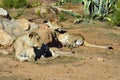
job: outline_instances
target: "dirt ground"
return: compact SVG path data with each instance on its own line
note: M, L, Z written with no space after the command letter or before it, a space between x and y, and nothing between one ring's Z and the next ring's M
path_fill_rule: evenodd
M14 59L13 55L4 55L0 54L0 80L120 80L120 36L120 28L112 27L104 22L94 21L89 22L91 23L82 23L74 25L72 23L68 22L63 22L64 29L65 28L72 33L82 34L85 38L87 42L94 44L101 45L112 46L114 49L111 50L107 49L94 48L92 47L80 46L79 48L75 48L72 50L76 52L73 54L64 54L64 53L58 58L52 59L54 58L41 58L37 63L33 62L20 62ZM58 50L65 51L63 50L68 51L70 50L64 47L62 48L61 48Z

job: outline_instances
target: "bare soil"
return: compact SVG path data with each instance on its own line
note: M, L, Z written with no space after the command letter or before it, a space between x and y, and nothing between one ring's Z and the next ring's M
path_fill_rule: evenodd
M52 59L54 58L43 58L39 59L37 63L33 62L20 62L14 59L13 55L4 55L0 54L0 80L120 80L120 29L118 28L111 28L107 23L103 22L96 21L92 21L89 23L82 23L74 25L70 22L69 21L67 22L63 22L64 28L72 33L81 34L85 37L86 41L93 44L101 45L112 46L114 49L111 50L107 49L94 48L92 47L80 46L79 48L75 48L72 50L76 52L73 54L68 54L62 55L58 58ZM69 49L64 47L62 48L61 48L58 50L65 51L69 51ZM39 22L39 19L37 19L36 22Z

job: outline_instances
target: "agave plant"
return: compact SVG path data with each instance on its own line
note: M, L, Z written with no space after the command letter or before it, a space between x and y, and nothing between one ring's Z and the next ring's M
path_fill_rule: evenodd
M75 3L79 2L83 2L84 4L84 17L89 17L95 19L102 19L102 20L106 19L110 21L111 19L107 17L108 14L115 10L115 5L117 1L118 0L60 0L61 4L62 5L68 2L75 2L73 3L77 2ZM76 14L72 12L71 14Z
M118 0L83 0L84 4L84 10L85 16L88 15L89 15L93 18L102 19L106 19L110 20L110 19L106 17L106 16L114 10L115 10L115 5L117 1Z

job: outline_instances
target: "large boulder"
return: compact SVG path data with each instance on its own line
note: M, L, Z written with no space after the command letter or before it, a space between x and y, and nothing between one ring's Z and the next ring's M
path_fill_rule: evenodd
M0 28L1 28L5 31L15 39L17 39L15 38L23 34L31 31L39 27L38 26L38 25L34 23L27 21L29 20L23 19L15 19L9 20L5 19L1 19L0 22Z
M14 50L11 46L13 43L15 39L11 36L5 31L1 28L0 29L0 53L4 54L8 54L13 52Z
M39 27L38 26L38 25L32 22L27 21L29 20L23 19L16 19L18 20L14 20L10 21L13 23L13 32L16 37L25 33L27 33Z
M0 27L0 46L8 46L12 44L14 39L2 29Z
M4 17L10 20L11 18L9 15L8 11L2 8L0 8L0 17Z

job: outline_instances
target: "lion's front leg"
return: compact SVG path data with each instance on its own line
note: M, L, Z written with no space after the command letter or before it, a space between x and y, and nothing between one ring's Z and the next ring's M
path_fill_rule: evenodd
M22 54L17 54L15 55L16 59L22 62L24 61L28 61L29 60L29 56L25 53L20 53Z
M28 49L27 50L27 54L29 57L28 61L34 61L35 57L34 49L31 47Z
M52 56L56 58L60 56L60 55L54 52L53 50L49 49L52 54Z
M23 47L16 47L15 45L15 58L20 61L24 61L28 59L28 58L24 50L23 51Z
M28 49L24 49L24 51L22 50L18 50L18 53L16 50L16 55L15 56L17 60L18 58L18 60L23 62L24 61L33 61L35 56L33 49L34 48L26 48Z
M27 58L26 56L28 55L25 55L25 50L24 52L25 48L23 47L23 43L21 41L20 43L18 39L17 42L16 40L14 44L15 54L15 58L20 61L24 61L28 59Z

